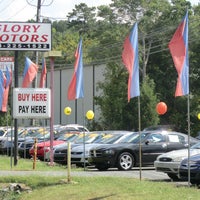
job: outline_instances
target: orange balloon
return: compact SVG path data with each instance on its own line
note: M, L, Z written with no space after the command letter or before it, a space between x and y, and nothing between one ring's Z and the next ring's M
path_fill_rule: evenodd
M162 115L166 113L167 111L167 105L163 102L159 102L156 107L156 110L159 115Z

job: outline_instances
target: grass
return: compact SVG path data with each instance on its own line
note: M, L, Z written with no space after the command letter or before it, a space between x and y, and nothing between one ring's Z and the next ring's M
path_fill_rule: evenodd
M19 158L17 162L17 164L15 167L13 159L9 158L11 157L4 156L0 156L0 170L18 170L29 171L33 170L33 164L33 160L31 159L23 159ZM66 170L66 166L64 166L56 164L52 167L48 163L38 160L37 160L35 164L35 168L34 170L39 171L47 171L45 170L52 171L50 170L54 171L54 170L58 171L62 170Z
M173 184L162 182L150 181L144 180L140 181L137 179L132 178L112 177L72 177L72 181L68 182L65 177L42 177L33 175L28 177L24 176L18 177L1 177L0 182L5 185L5 183L22 183L28 186L32 189L32 192L23 192L20 194L12 193L4 194L0 194L0 200L31 200L40 199L45 200L49 199L64 200L68 199L71 200L78 200L76 199L85 200L133 200L131 199L138 200L177 200L181 199L186 200L193 200L200 199L200 192L198 188L194 187L177 186ZM66 170L66 168L60 166L50 167L42 162L38 162L36 169L45 170ZM30 160L19 160L19 166L16 165L16 170L23 170L27 169L32 166ZM9 170L9 160L5 157L0 157L0 170ZM3 164L7 159L7 164ZM20 165L23 163L23 166Z

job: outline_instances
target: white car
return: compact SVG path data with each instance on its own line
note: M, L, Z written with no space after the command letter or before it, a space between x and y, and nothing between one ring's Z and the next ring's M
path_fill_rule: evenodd
M156 171L166 173L171 179L175 181L179 179L178 174L178 169L182 160L188 157L188 148L184 149L183 149L171 151L160 155L160 156L157 157L156 161L154 161L154 166ZM200 142L191 147L190 149L190 153L191 157L193 155L200 154Z

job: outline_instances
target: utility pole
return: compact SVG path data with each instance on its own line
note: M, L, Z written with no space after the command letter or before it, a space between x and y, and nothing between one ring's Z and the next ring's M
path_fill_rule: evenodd
M18 162L18 120L16 119L14 119L14 165L16 166ZM15 70L14 74L15 78L15 87L18 87L18 51L15 51ZM41 0L38 0L37 9L37 14L36 21L39 22L40 20L41 3ZM36 58L36 63L38 66L38 52L37 50L35 54ZM37 77L36 75L35 84L35 88L37 84Z
M37 7L37 11L36 22L40 22L41 7L41 0L38 0ZM38 59L39 61L38 56L38 51L36 51L35 53L36 61L37 66L39 62ZM36 74L35 83L35 88L37 85L37 76Z
M40 22L41 7L41 0L38 0L37 5L37 9L36 22ZM39 55L39 52L37 51L35 51L35 61L36 65L39 65L39 57L38 59ZM33 83L33 87L36 88L37 86L37 74ZM32 119L32 125L36 125L35 119Z

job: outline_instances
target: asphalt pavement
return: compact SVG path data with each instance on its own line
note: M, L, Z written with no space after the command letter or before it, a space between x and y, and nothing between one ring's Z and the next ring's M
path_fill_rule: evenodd
M73 176L108 176L123 177L143 179L156 180L170 180L168 176L166 174L159 172L157 172L153 169L141 169L137 168L129 171L120 171L116 169L110 169L106 171L99 171L96 169L92 169L94 168L88 169L86 168L85 170L81 171L71 171L70 175ZM68 171L66 168L66 171L39 171L35 170L27 171L18 171L14 170L6 171L1 170L0 172L0 176L28 176L32 175L51 176L68 176Z

